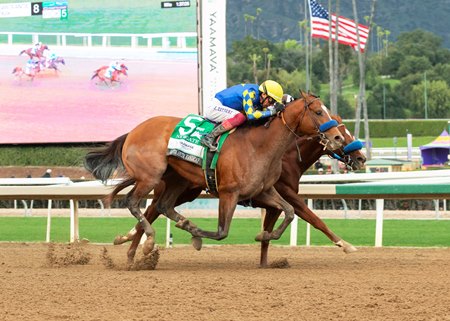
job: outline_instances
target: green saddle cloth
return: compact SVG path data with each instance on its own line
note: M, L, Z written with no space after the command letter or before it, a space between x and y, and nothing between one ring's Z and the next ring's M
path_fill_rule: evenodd
M169 140L167 155L174 156L193 163L200 166L205 169L207 165L206 162L208 149L201 144L201 140L202 136L207 134L214 129L214 124L199 115L191 114L182 119L176 126ZM216 166L219 154L226 137L230 134L227 132L220 136L217 152L216 151L211 163L210 168L214 169Z

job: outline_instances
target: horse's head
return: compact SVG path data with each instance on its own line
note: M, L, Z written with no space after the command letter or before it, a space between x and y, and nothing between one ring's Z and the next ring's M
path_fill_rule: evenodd
M338 122L332 118L328 109L322 102L319 97L302 91L300 93L301 97L288 104L282 115L284 114L286 119L285 122L287 127L298 136L305 135L314 135L318 133L322 136L327 145L333 150L341 147L345 139L337 128Z
M65 65L65 61L64 58L60 57L59 56L56 60L56 62L63 63L61 64Z
M364 154L361 150L363 146L361 142L354 137L342 122L341 118L338 116L334 116L332 117L339 122L338 129L344 137L344 142L342 147L336 150L327 149L326 154L333 158L337 159L342 162L346 165L353 170L361 169L366 161L366 158Z
M124 75L128 75L127 74L128 67L124 64L121 64L120 66L120 70Z
M49 50L49 48L46 44L42 44L40 47L41 52L42 51L47 50Z

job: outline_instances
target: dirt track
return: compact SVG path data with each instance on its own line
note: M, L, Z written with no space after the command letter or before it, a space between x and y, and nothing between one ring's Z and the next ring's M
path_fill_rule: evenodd
M107 269L104 259L100 259L103 247L98 245L86 245L76 250L58 246L55 257L65 256L65 264L50 264L49 246L45 244L14 244L2 243L0 247L0 320L246 320L450 320L450 249L388 249L362 248L356 253L347 256L337 248L306 248L272 247L271 262L286 258L291 268L258 269L259 248L252 246L233 246L207 247L198 252L190 247L179 247L160 251L160 259L156 270L130 271L125 270L125 247L107 246L107 257L112 259L116 267ZM84 265L73 265L77 256L83 258L91 256L90 262Z

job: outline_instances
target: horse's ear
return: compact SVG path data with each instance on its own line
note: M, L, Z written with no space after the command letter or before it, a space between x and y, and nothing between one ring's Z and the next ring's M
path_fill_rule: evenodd
M306 99L306 97L305 93L302 89L298 90L300 91L300 96L304 99Z

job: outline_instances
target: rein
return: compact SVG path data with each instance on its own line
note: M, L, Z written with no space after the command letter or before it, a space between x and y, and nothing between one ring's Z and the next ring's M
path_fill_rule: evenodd
M318 125L316 120L313 116L312 119L321 138L320 142L324 147L325 150L327 143L328 145L328 140L323 133L333 127L337 127L338 125L337 121L335 120L331 120L323 124L319 125ZM295 129L296 129L300 126L307 111L309 107L314 101L319 100L319 98L317 97L315 98L309 102L307 102L305 98L301 98L305 101L304 108L304 112L301 117L300 121ZM284 125L295 137L299 138L300 136L296 134L294 130L290 127L289 126L285 120L283 111L282 113L281 111L281 118Z

